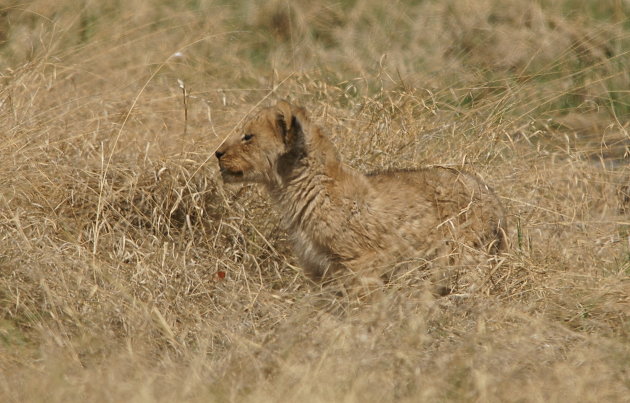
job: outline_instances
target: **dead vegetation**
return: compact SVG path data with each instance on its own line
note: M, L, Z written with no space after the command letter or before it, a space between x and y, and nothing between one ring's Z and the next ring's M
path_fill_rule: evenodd
M114 5L87 1L78 15L70 2L9 2L0 9L0 401L627 401L630 390L630 259L628 95L628 5L621 1L425 1L418 4L344 1L335 3L271 2L263 7L210 1L129 1ZM480 272L484 285L478 293L436 299L425 287L422 273L409 273L386 286L380 301L356 305L310 283L296 266L277 220L256 187L223 187L211 154L246 113L279 97L302 103L327 128L345 160L361 170L416 167L427 164L464 166L494 186L509 211L511 249L490 272Z

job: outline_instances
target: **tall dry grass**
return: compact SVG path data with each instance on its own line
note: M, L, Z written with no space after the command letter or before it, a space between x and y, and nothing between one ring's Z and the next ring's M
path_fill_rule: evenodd
M138 1L8 1L0 5L0 397L1 401L628 401L630 394L630 207L628 59L630 36L626 1L538 1L308 2ZM426 288L422 272L394 280L371 304L357 304L309 282L296 265L278 221L260 188L223 186L218 180L212 152L250 110L283 97L308 107L315 120L327 127L346 162L363 170L440 164L462 166L480 175L497 189L509 212L511 248L490 271L479 271L479 292L436 299Z

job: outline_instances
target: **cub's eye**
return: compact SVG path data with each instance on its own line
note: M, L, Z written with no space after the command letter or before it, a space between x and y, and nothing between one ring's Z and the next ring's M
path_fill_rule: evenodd
M247 141L251 140L254 136L254 134L245 134L242 138L243 141Z

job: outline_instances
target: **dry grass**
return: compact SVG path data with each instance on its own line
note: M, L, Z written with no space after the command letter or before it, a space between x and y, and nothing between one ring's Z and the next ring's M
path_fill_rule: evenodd
M216 1L127 1L107 6L95 1L75 1L5 1L0 13L0 401L45 401L630 401L630 201L629 72L630 33L627 1L427 1L415 3L270 1L262 6ZM480 271L482 286L476 294L436 298L425 288L421 272L395 280L372 303L355 304L309 283L296 266L278 221L257 187L222 187L211 154L247 111L278 98L288 98L307 107L317 121L328 127L346 162L365 170L433 164L465 165L494 186L509 210L512 248L490 272Z

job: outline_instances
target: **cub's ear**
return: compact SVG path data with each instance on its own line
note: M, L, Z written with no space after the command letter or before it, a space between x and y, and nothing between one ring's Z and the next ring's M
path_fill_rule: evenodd
M282 100L277 103L276 107L276 121L277 125L281 131L283 138L293 129L293 123L294 117L292 111L292 106L286 101Z
M277 103L274 112L276 121L275 122L278 131L282 137L284 143L288 148L289 150L296 151L301 153L305 152L305 135L301 120L305 118L305 113L303 109L292 105L283 100Z

